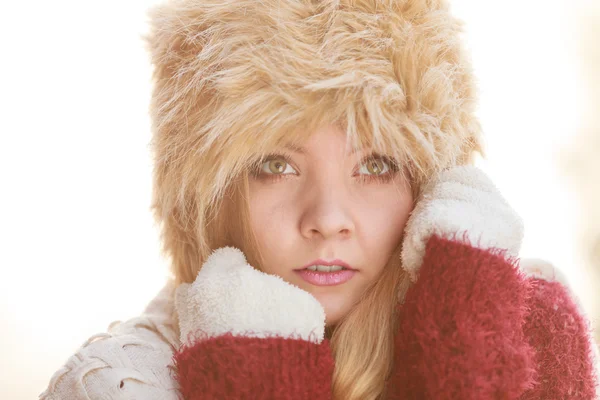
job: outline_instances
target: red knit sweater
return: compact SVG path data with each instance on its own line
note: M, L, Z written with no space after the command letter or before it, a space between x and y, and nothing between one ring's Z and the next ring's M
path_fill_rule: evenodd
M404 304L399 307L399 329L396 336L395 368L388 385L388 399L462 399L548 400L569 399L595 399L595 382L587 324L563 286L558 283L526 277L518 271L516 263L504 257L502 253L482 250L459 241L443 239L435 236L429 240L418 280L407 292ZM237 337L226 335L183 347L175 354L174 362L181 393L186 400L232 399L290 399L323 400L331 398L331 385L334 363L328 341L317 344L297 339L272 338L268 339Z

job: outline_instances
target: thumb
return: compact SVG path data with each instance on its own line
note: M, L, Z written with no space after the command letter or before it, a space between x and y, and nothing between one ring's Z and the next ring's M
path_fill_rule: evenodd
M246 266L247 262L245 257L241 250L234 247L227 246L214 250L212 254L207 259L199 271L198 276L207 274L222 273L226 273L240 267Z

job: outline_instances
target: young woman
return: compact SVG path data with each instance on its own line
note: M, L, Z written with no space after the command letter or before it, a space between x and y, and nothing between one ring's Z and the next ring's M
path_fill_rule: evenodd
M447 2L439 0L226 0L220 1L176 0L153 9L149 45L155 70L152 106L155 160L154 210L174 277L139 318L109 326L108 332L93 336L55 373L41 399L418 399L594 399L597 395L595 355L587 320L556 269L541 262L528 263L517 259L523 232L522 222L484 174L471 165L474 153L481 151L480 127L475 117L474 83L468 59L460 44L461 24L450 15Z

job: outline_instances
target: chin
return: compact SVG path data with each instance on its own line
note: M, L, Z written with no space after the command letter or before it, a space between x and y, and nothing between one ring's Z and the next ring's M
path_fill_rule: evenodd
M351 311L353 302L355 296L353 296L355 289L344 285L332 286L322 286L322 287L310 285L303 281L299 281L295 279L290 279L289 282L310 293L321 305L324 309L326 317L326 326L330 327L337 324L343 317Z
M338 298L341 296L330 295L332 294L318 293L320 294L313 294L314 296L320 303L324 309L326 317L326 326L330 326L335 325L349 312L347 300Z

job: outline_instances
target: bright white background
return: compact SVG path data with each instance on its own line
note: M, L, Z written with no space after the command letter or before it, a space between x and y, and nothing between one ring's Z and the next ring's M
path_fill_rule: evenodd
M0 111L0 355L0 399L34 399L44 389L52 373L92 334L106 329L110 321L134 317L162 286L167 270L166 261L160 258L158 236L150 212L151 177L150 134L148 111L151 69L140 35L146 30L145 11L153 0L85 2L71 0L39 1L0 3ZM468 41L480 83L481 99L480 115L487 137L488 161L482 164L526 222L526 237L522 255L547 258L565 271L586 307L592 308L592 284L576 246L577 201L561 172L560 149L577 134L583 99L577 48L577 15L598 7L598 0L506 0L501 2L454 0L454 12L467 22Z

